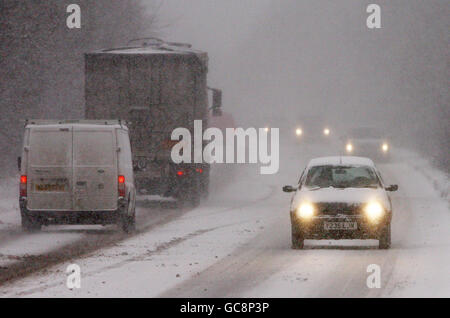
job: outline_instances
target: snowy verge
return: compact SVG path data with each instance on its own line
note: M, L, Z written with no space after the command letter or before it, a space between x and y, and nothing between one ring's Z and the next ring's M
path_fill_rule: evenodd
M406 150L402 149L399 153L399 158L407 161L410 165L416 169L428 179L432 184L434 188L440 195L444 199L450 202L449 194L450 190L450 176L434 167L427 158L420 157L420 155L410 150Z

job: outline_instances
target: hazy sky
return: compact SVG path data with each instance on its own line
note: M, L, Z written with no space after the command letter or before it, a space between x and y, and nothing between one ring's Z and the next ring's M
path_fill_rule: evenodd
M326 114L327 120L339 122L345 121L378 124L389 127L405 127L405 122L421 121L417 124L425 125L425 118L423 103L432 104L436 95L448 94L448 90L438 93L433 90L429 77L439 87L449 66L445 61L449 36L442 33L449 28L443 9L448 8L449 1L385 0L341 0L303 1L295 0L167 0L162 3L159 20L160 25L169 25L161 29L161 37L191 43L197 48L207 51L210 57L210 84L224 89L224 108L231 110L238 121L242 119L245 123L263 125L272 121L274 125L314 114ZM367 5L374 2L380 5L382 10L382 30L369 30L366 25Z

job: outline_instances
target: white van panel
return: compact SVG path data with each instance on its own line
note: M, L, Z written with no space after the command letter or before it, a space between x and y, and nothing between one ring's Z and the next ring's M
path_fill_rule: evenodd
M41 128L31 129L29 137L29 149L27 162L30 163L27 170L28 178L28 208L31 210L72 210L72 128L46 127Z
M114 129L107 130L103 129L85 129L74 126L73 133L73 157L74 203L73 209L76 211L98 211L113 210L117 209L118 190L117 169L117 149Z

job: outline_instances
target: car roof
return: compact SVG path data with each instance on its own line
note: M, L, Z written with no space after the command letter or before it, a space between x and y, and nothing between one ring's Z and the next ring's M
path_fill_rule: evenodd
M325 157L315 158L309 161L307 168L308 167L328 165L362 165L366 166L375 167L375 166L372 160L368 158L363 157L347 156L333 156L329 157Z

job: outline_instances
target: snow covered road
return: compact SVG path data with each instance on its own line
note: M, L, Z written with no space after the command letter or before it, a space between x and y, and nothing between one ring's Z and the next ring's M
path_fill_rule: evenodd
M215 166L210 199L197 209L180 211L174 207L164 208L141 200L138 212L139 232L131 237L123 235L111 227L51 227L38 234L28 235L21 233L15 195L6 193L14 198L0 201L0 296L7 297L23 296L30 297L84 297L88 296L123 297L377 297L435 296L450 297L450 215L448 204L448 179L434 170L424 161L405 151L397 151L393 163L378 165L386 182L399 184L400 190L392 195L394 208L392 249L388 250L377 250L377 241L306 241L306 250L290 250L289 195L281 192L281 186L295 183L307 160L312 157L331 154L334 150L318 145L293 147L285 145L281 149L280 173L272 176L259 176L257 166ZM74 262L81 267L81 289L69 290L66 286L66 267ZM367 268L371 263L381 266L381 289L369 289L366 284ZM35 264L41 264L29 272L24 271L21 278L10 282L6 279L13 269ZM47 264L42 260L49 256L64 255Z

